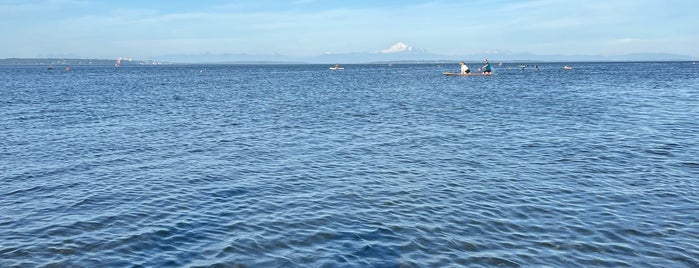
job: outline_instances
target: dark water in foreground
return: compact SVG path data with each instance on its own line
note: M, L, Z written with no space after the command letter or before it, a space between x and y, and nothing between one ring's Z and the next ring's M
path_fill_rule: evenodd
M499 68L493 77L443 77L440 71L457 71L458 65L440 67L433 65L349 65L345 71L329 71L325 65L245 66L75 67L70 73L34 67L0 67L0 266L140 266L331 266L384 267L458 266L699 267L699 66L683 63L587 63L565 72L559 64L541 64L541 71Z

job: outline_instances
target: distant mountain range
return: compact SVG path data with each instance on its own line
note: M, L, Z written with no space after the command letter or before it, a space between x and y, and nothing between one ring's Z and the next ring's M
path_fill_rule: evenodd
M449 62L461 61L472 62L479 62L486 58L493 62L561 62L632 61L691 61L696 59L690 56L664 53L639 53L611 56L589 55L541 55L526 53L505 53L501 52L477 53L461 55L446 55L431 53L425 50L417 49L403 43L398 43L388 48L374 52L334 53L328 53L316 56L302 57L295 57L278 54L207 54L185 55L166 55L155 57L155 60L140 60L122 59L121 65L148 65L170 63L247 64L336 64L379 63L395 63L402 62L406 63ZM114 65L116 60L102 59L83 59L51 58L33 59L11 58L9 59L0 59L0 65Z
M350 64L362 63L423 62L481 61L486 58L492 61L515 62L563 62L616 61L688 61L695 60L691 56L663 53L639 53L611 56L589 55L541 55L526 53L505 53L501 52L477 53L461 55L446 55L431 53L425 50L417 49L403 43L398 43L390 47L376 52L330 53L307 57L294 57L277 54L271 55L231 54L170 55L156 57L159 61L185 63L238 63L255 62L288 63L335 64L335 63Z

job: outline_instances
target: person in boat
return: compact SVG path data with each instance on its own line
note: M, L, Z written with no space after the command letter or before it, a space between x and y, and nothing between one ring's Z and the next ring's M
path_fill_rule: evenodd
M538 71L539 69L538 65L533 66L536 68L534 69Z
M66 65L65 70L67 72L71 71L70 70L70 69L69 65Z
M460 72L462 74L469 74L471 72L468 66L462 61L461 63L460 61L460 69L461 67Z
M483 67L482 66L483 72L483 74L491 74L492 72L492 68L490 64L486 58L484 61L485 63Z

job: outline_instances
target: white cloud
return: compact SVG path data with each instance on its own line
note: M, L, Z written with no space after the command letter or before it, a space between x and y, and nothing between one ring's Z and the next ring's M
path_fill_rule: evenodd
M613 43L622 44L626 44L637 43L642 42L642 40L637 38L618 38L620 39L615 39L612 41Z

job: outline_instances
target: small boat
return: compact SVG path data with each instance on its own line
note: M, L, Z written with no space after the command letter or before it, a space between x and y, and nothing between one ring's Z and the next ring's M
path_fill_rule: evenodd
M446 72L441 73L446 76L489 76L493 74L491 73L482 73L478 72L466 73Z
M566 65L562 68L565 70L571 70L574 68L570 67L572 66Z
M53 67L50 63L47 68L49 70L53 70Z
M339 64L337 64L333 67L328 68L331 70L344 70L344 68L339 66Z
M115 67L120 67L121 65L121 57L120 57L118 58L117 59L115 65Z

